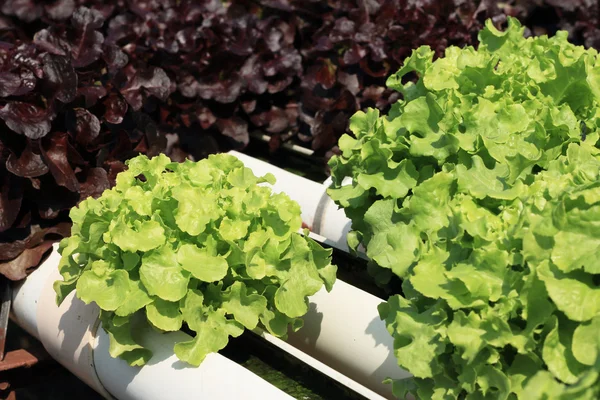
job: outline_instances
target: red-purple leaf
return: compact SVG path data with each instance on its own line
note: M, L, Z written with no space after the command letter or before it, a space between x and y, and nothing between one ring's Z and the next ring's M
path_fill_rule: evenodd
M345 130L348 117L338 114L337 124L331 122L326 120L326 114L320 111L316 113L315 124L311 127L311 131L313 138L311 146L313 150L329 149L336 144L339 130L340 131L344 132ZM335 125L340 124L341 123L341 127Z
M109 182L112 187L116 184L116 176L121 172L127 169L124 163L120 161L113 161L109 163L108 164L108 169L109 167L108 176Z
M78 45L72 49L73 63L74 67L78 68L85 67L97 60L103 52L101 46L104 41L104 38L102 34L96 31L89 31L78 40Z
M77 192L79 189L79 183L72 168L71 167L67 155L67 144L68 134L60 132L55 132L52 136L47 139L42 147L42 154L49 167L51 173L57 184L66 188L72 192Z
M34 90L36 86L37 80L33 72L27 69L22 68L19 73L20 79L20 86L11 94L14 96L20 96L28 93Z
M75 166L86 166L88 163L81 155L79 151L75 148L76 143L72 143L68 141L67 144L67 157L71 164ZM91 151L98 150L96 149L91 149Z
M33 42L37 47L50 53L55 55L64 56L68 54L70 50L70 46L67 41L55 35L47 29L43 29L35 34L33 38Z
M0 72L0 97L5 97L13 95L17 91L21 85L21 78L17 75L13 73L9 72Z
M257 101L256 99L251 99L247 100L242 100L241 103L242 108L246 114L250 114L251 113L256 109Z
M175 34L175 38L179 46L180 51L185 52L191 52L195 50L196 44L196 40L198 36L196 29L191 26L180 30Z
M41 79L44 75L37 48L34 46L30 46L22 44L14 49L9 55L9 59L6 60L9 69L24 68L32 72L37 78Z
M381 37L376 37L369 43L368 47L370 50L371 58L376 62L384 62L387 58L387 54L385 48L385 44Z
M356 74L348 74L342 71L338 72L338 82L344 86L348 91L355 95L360 91L360 83Z
M38 1L34 0L4 0L0 10L3 13L9 15L13 15L26 22L31 22L39 18L42 14L43 10L41 6Z
M71 131L75 136L76 141L83 145L87 145L96 139L100 132L100 122L97 117L86 110L81 108L76 108L74 111L74 123L69 124L71 127Z
M104 50L102 57L108 66L109 70L114 73L115 72L126 66L129 60L128 56L121 50L121 48L113 44L108 44L110 45L105 45Z
M357 44L353 44L353 46L345 52L342 58L344 65L351 65L359 63L367 54L367 51L361 46Z
M171 82L169 78L161 68L154 67L149 69L137 71L133 77L120 91L123 96L134 110L139 110L142 105L144 91L164 101L170 93L171 87Z
M276 80L273 82L269 82L267 89L268 93L272 93L270 94L277 93L282 92L282 91L290 86L294 80L294 76L286 76L286 77L282 79Z
M0 274L2 274L11 280L16 281L24 279L31 271L31 269L38 266L44 255L52 251L52 247L53 241L46 241L34 248L26 249L14 259L8 261L0 262Z
M281 146L282 142L281 135L279 134L276 134L272 135L269 141L269 150L272 154L274 152Z
M133 149L134 147L131 139L128 134L125 130L119 130L113 134L114 147L112 147L110 152L107 156L110 161L106 162L108 165L112 165L118 162L113 160L125 159L129 158L133 155L134 157ZM102 164L105 163L104 158L98 160L98 164ZM109 172L109 179L112 178Z
M302 58L298 51L292 48L285 48L280 52L271 60L265 63L263 67L263 72L266 77L274 76L279 73L284 73L289 72L293 73L295 72L299 73L301 70L302 62Z
M260 70L259 65L258 55L254 55L248 58L240 70L240 75L242 79L246 82L250 91L257 94L262 94L267 90L268 84L264 79Z
M37 142L33 142L28 140L27 145L20 155L18 156L11 152L7 159L6 164L6 169L15 175L28 178L40 176L46 174L49 170L39 151L39 146Z
M117 15L109 21L108 25L106 41L108 43L114 44L129 36L134 34L133 27L134 29L133 18L130 14L120 14Z
M242 91L243 83L241 79L235 77L224 81L214 80L211 82L206 81L199 83L198 90L198 94L201 98L208 99L213 99L218 102L223 103L232 103L237 99Z
M60 186L53 179L48 179L48 175L38 178L33 179L40 179L40 189L36 193L37 196L31 199L36 203L38 215L45 220L55 220L64 211L69 210L76 205L80 196L78 192L74 192L62 186Z
M347 113L349 118L351 114L352 114L359 109L359 105L355 97L352 93L347 90L343 90L338 96L335 101L331 105L331 109L341 111Z
M253 124L264 128L267 132L272 133L278 133L282 132L290 126L290 122L289 117L285 110L277 107L272 107L271 109L265 112L257 114L252 115L250 118Z
M164 150L167 144L166 136L160 131L155 121L148 115L142 112L132 112L132 118L136 127L135 131L143 133L140 142L135 150L141 152L146 153L150 156L158 155L160 153Z
M69 103L75 98L77 91L77 85L78 79L74 69L68 58L62 56L50 54L45 54L43 58L43 70L46 78L50 85L53 89L55 98L64 103Z
M97 29L101 28L104 22L104 17L101 12L95 9L91 9L86 7L79 7L72 16L72 25L80 32Z
M203 129L207 129L215 123L217 119L216 118L214 114L209 109L205 107L201 107L196 114L198 119L198 121Z
M104 191L110 188L110 185L107 172L101 168L90 168L87 172L85 179L81 184L80 202L91 196L95 198L99 197Z
M317 39L315 43L314 50L319 51L328 51L332 49L333 48L333 44L329 38L330 37L324 36L322 36Z
M103 86L94 85L90 86L82 86L77 89L77 96L84 96L85 100L85 104L87 108L94 106L98 100L106 96L107 92Z
M7 261L15 258L27 248L32 248L41 244L44 240L48 240L52 238L61 238L70 235L71 224L68 222L60 222L52 226L43 228L38 224L33 224L25 228L20 228L18 233L19 237L18 239L9 241L4 240L0 240L0 261Z
M26 210L22 207L17 217L17 218L13 224L12 229L23 229L28 227L31 223L32 218L32 214L30 210Z
M31 139L38 139L44 137L50 131L52 116L48 110L36 106L32 104L19 102L10 102L0 109L0 118L3 119L8 127L15 132L26 136Z
M343 17L336 20L334 28L331 32L329 36L330 40L335 43L347 39L351 38L355 31L355 22L345 17Z
M294 7L290 4L290 0L262 0L261 3L268 7L270 7L286 11L292 11Z
M320 84L323 88L327 89L331 89L336 82L336 73L337 69L335 65L328 59L319 59L316 64L308 68L305 79L306 79L306 82L310 88L314 88L315 84Z
M52 4L48 4L44 6L45 10L49 17L55 20L63 20L67 19L72 16L73 12L75 9L75 0L55 0Z
M387 76L389 71L390 67L389 63L385 62L381 63L374 62L370 62L370 60L365 58L361 59L359 64L363 71L364 71L369 75L373 77L383 77Z
M363 90L362 95L363 100L370 100L374 102L375 102L382 97L383 92L385 91L385 87L372 85L367 87Z
M128 108L127 102L122 98L115 94L111 94L104 102L106 109L104 115L104 119L108 122L112 124L120 124L123 120Z
M178 77L177 87L178 91L185 97L192 98L199 96L200 93L199 88L199 82L195 79L193 75L185 73Z
M22 179L15 176L8 172L4 168L0 167L0 232L3 232L10 228L17 219L21 206L23 195Z
M249 139L248 128L247 123L238 117L234 117L227 119L219 119L216 124L221 133L231 138L235 141L245 146L249 143Z
M101 28L104 22L104 17L99 11L80 6L72 16L72 23L76 30L77 36L73 44L72 49L73 63L74 67L79 68L87 66L97 60L102 53L102 44L104 41L104 36L95 29Z

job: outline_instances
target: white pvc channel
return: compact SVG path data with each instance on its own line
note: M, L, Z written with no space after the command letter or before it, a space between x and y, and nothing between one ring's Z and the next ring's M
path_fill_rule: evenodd
M142 333L142 344L152 350L154 356L143 368L132 367L122 360L109 357L109 336L99 327L98 308L95 304L86 305L71 293L60 306L56 306L53 282L61 278L58 272L59 255L55 247L52 253L13 293L12 317L18 325L40 340L50 355L83 381L107 399L116 398L122 400L208 399L257 399L292 399L288 395L236 363L217 353L210 354L197 369L178 360L173 353L173 347L176 342L192 338L181 331L162 334L149 330Z
M41 341L48 352L69 370L106 398L114 397L123 400L156 400L188 398L211 399L289 399L288 395L234 362L216 353L208 356L198 368L191 367L177 359L172 351L174 343L191 338L183 332L160 334L151 330L144 332L142 341L155 355L144 368L132 367L120 359L113 359L108 352L108 335L99 327L97 306L84 304L72 294L57 308L52 283L61 278L58 272L59 254L54 250L50 257L13 292L13 316L14 321ZM411 375L399 368L393 353L393 341L377 313L377 306L382 300L338 279L331 293L323 290L310 298L310 308L303 329L291 335L286 343L266 333L257 331L263 338L316 369L370 399L392 398L391 387L381 382L388 377L400 379ZM240 153L232 152L259 176L271 172L278 179L273 191L286 193L301 205L303 220L313 232L326 238L324 242L343 250L347 250L345 239L351 223L326 194L326 186L306 179Z
M99 308L94 304L86 305L72 293L63 302L60 307L56 306L53 282L62 279L58 272L59 257L56 244L51 254L35 271L13 291L12 319L33 336L40 340L50 355L104 397L108 399L115 398L123 400L154 400L194 398L216 400L243 399L291 399L291 397L238 364L217 353L210 354L197 369L178 360L172 351L176 342L191 340L190 336L182 332L158 333L149 328L141 333L141 344L153 351L153 357L143 368L132 367L122 360L112 358L109 354L109 339L98 320ZM255 333L294 357L369 399L384 400L381 396L331 367L283 341L257 329Z
M393 339L387 330L385 324L379 317L377 307L383 300L338 279L330 293L322 290L310 298L310 306L308 314L304 318L304 327L299 331L289 336L288 343L299 349L386 398L392 398L391 385L382 383L385 378L403 379L409 377L409 373L398 366L393 349ZM344 251L348 251L346 236L350 229L352 223L325 193L330 181L320 184L238 152L230 151L258 176L271 172L277 180L273 188L274 192L284 192L301 205L303 222L310 227L311 231L325 238L323 242Z

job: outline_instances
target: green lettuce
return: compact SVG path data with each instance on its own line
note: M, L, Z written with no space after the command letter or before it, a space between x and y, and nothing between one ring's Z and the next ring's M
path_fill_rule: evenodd
M63 280L54 283L58 304L72 291L86 303L94 302L100 307L102 326L110 336L110 355L125 359L132 365L143 365L151 356L150 351L142 346L135 336L146 324L162 332L180 330L184 323L197 334L193 340L176 344L174 350L178 358L193 365L199 365L208 354L226 347L229 336L238 337L244 330L262 327L275 336L286 338L288 327L296 331L302 327L302 317L308 310L307 296L313 295L324 286L330 291L336 277L336 267L331 264L331 250L326 250L310 238L297 233L302 224L299 205L284 194L274 194L264 183L275 183L272 174L258 178L234 156L220 154L198 162L173 163L164 154L150 159L141 155L128 161L128 169L117 176L115 188L105 191L99 199L88 198L70 212L73 223L72 235L60 243L59 250L62 256L59 267Z
M414 374L412 379L392 382L394 393L400 398L410 393L421 399L599 399L600 303L600 162L599 140L600 110L600 62L597 51L569 44L566 31L551 37L524 38L519 21L509 18L507 31L499 32L489 21L479 35L480 47L448 48L444 57L433 61L433 51L424 45L413 52L399 71L388 79L388 85L404 95L384 117L375 110L355 113L349 124L354 135L345 135L338 141L341 154L330 161L333 183L328 192L353 221L348 243L353 250L363 245L377 280L383 284L394 274L403 279L402 291L379 306L379 312L392 336L399 365ZM404 82L408 74L417 74L417 82Z

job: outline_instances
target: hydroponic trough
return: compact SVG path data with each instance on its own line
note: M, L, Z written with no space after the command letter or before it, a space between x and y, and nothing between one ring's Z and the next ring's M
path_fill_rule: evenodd
M106 398L113 396L122 400L144 400L194 397L211 399L252 398L285 399L289 396L236 363L217 353L209 355L199 368L190 367L177 359L173 352L174 343L190 338L183 331L162 334L149 330L143 332L143 345L151 349L155 355L144 368L131 367L123 360L110 357L108 335L99 327L98 308L94 305L86 305L71 293L60 307L56 307L53 282L61 278L57 267L60 256L54 250L50 257L14 291L13 319L28 332L39 339L53 357ZM393 341L378 315L377 306L382 300L338 279L330 294L323 290L310 298L310 309L305 318L304 329L290 335L287 343L258 330L259 335L301 360L366 397L372 399L391 398L391 386L381 383L387 377L401 379L410 375L399 367L393 353ZM347 250L345 238L351 223L326 194L327 184L313 182L238 152L231 152L257 175L272 173L278 179L273 191L286 193L301 205L303 220L315 234L324 236L323 241L339 249Z
M288 342L298 348L383 396L392 398L391 385L383 384L383 380L388 377L399 379L410 377L409 373L398 366L393 350L393 340L384 323L379 317L377 307L383 300L338 279L330 293L322 290L310 298L309 312L304 316L305 323L303 329L289 336ZM350 230L351 222L326 193L330 180L322 184L314 182L244 154L233 151L229 153L236 156L258 176L271 172L277 180L273 188L275 192L284 192L301 205L303 222L310 227L312 232L324 237L323 242L344 251L348 251L346 236Z
M184 399L193 397L203 399L231 399L236 398L259 399L286 399L291 397L242 367L217 353L210 354L198 368L191 367L177 359L173 352L173 345L178 341L189 340L189 336L181 331L162 334L149 330L142 333L143 344L153 351L153 357L147 365L142 368L131 367L123 360L109 357L109 336L99 327L98 308L95 304L86 305L72 293L67 297L60 307L56 307L55 294L51 283L61 278L58 272L59 253L54 250L49 258L14 291L13 314L14 321L41 341L49 354L83 381L106 398L114 397L123 400Z

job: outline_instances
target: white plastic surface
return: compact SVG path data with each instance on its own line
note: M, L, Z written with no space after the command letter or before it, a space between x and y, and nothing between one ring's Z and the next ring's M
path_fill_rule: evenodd
M337 206L333 200L325 193L325 198L319 201L324 205L318 214L314 223L318 230L318 233L334 243L336 248L348 252L349 248L347 242L347 235L351 229L351 220L347 218L343 209ZM332 183L332 179L328 178L323 184L325 189L329 188ZM353 181L347 176L342 183L342 185L348 185Z
M54 281L62 279L58 271L58 265L60 258L55 244L51 255L26 279L13 296L15 300L13 311L16 323L24 322L24 327L29 325L30 332L40 340L50 355L66 368L95 390L106 398L110 396L99 381L95 371L92 354L93 350L94 334L97 327L98 309L92 305L86 305L75 297L73 293L66 297L59 308L56 304L56 295L52 286Z
M122 360L110 357L108 335L99 326L98 315L99 309L95 304L86 305L71 293L60 306L56 306L53 282L61 278L58 272L59 254L55 251L14 291L15 306L12 311L15 322L29 331L40 340L49 354L83 381L106 398L113 396L121 400L205 399L214 400L245 399L260 399L287 400L291 397L246 369L219 354L210 354L198 369L177 360L173 352L174 342L191 339L186 333L176 332L162 335L149 329L142 336L142 344L154 351L153 357L144 368L132 367Z
M381 383L388 377L399 379L410 377L409 373L398 366L393 350L393 339L379 317L377 306L384 301L338 279L330 293L323 289L310 298L310 306L308 314L304 316L304 326L300 331L290 334L288 343L338 371L349 378L386 397L391 398L391 385ZM274 191L283 191L303 206L303 221L310 226L312 231L327 239L326 243L344 251L348 251L346 237L352 223L326 194L326 189L331 183L330 178L323 184L319 184L288 172L264 162L236 152L229 152L242 160L257 175L263 175L270 172L278 179ZM344 184L350 183L349 178ZM316 184L322 188L315 188Z
M411 375L399 367L393 351L393 338L388 332L384 322L380 320L377 309L382 300L338 279L329 294L324 289L310 298L309 312L304 316L304 327L299 331L289 335L288 342L298 349L307 353L361 384L386 397L391 397L391 385L381 383L386 378L402 379Z
M98 376L107 390L120 400L176 400L191 399L222 400L237 399L260 400L266 399L281 400L293 399L291 397L241 366L217 353L209 354L199 367L193 367L177 359L173 352L173 347L176 342L191 340L190 336L182 332L173 332L162 334L147 329L143 335L142 344L153 351L153 356L143 368L131 367L123 360L111 358L108 353L109 339L104 330L98 329L98 345L94 353L94 360Z
M23 280L13 289L12 310L11 317L16 323L34 337L38 338L37 317L37 307L40 294L48 279L49 274L52 272L52 268L38 268L24 280ZM51 253L45 263L57 265L60 257L57 251L57 245L54 245Z

